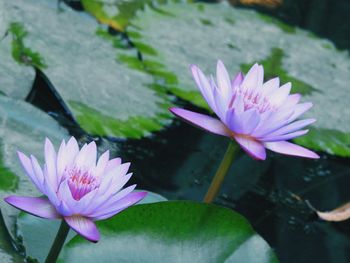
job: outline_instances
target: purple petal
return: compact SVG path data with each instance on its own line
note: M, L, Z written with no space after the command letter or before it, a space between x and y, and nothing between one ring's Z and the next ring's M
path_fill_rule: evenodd
M109 160L109 150L106 151L106 152L102 154L98 160L97 164L95 168L93 168L93 174L98 177L102 176L108 164Z
M94 219L95 220L100 220L108 218L131 206L135 204L144 198L147 194L147 192L134 192L114 203L114 205L107 208L103 210L97 212L92 215L91 215Z
M291 88L291 84L290 82L285 84L275 91L269 96L269 100L271 104L277 107L281 106L284 103L288 96L290 92Z
M306 119L304 120L299 120L282 127L282 128L276 130L272 133L268 134L268 137L281 135L289 133L294 132L307 126L315 122L317 120L313 119Z
M46 218L50 219L61 218L61 217L58 213L55 208L50 202L47 198L33 197L10 196L9 196L4 199L6 202L15 207L31 214L39 217Z
M244 99L242 95L240 94L236 94L234 100L233 100L231 108L234 109L237 114L240 114L244 112Z
M78 210L81 210L81 203L73 198L73 194L68 184L68 180L64 180L60 185L59 189L57 194L62 204L63 202L64 204L64 216L70 216L78 213Z
M236 133L249 135L257 126L258 125L260 120L260 116L258 112L254 109L251 109L240 114L236 114L234 109L232 109L227 112L226 119L227 120L226 124L229 128L232 131Z
M273 92L279 88L280 81L278 77L276 78L271 79L263 84L261 92L265 95L268 95Z
M59 176L58 181L60 181L62 175L65 168L67 164L67 162L66 145L65 140L62 140L62 141L57 154L57 175Z
M99 205L95 205L93 209L93 207L89 207L88 211L86 212L88 216L89 215L98 211L100 211L106 208L106 209L112 205L119 201L128 195L132 192L133 192L136 187L136 184L135 184L128 187L127 187L120 191L116 193L111 196L107 196L106 200L102 202L101 201Z
M22 152L18 151L17 154L23 169L32 182L41 193L42 191L42 182L41 184L39 178L37 178L36 174L33 168L31 160L25 155Z
M99 189L100 196L108 196L112 195L120 190L130 179L132 175L132 173L126 174L127 170L125 172L114 174L113 172L113 175L103 181L100 186Z
M242 81L243 81L244 77L242 72L238 72L240 73L237 73L235 77L233 78L232 82L232 86L233 88L237 86L241 85Z
M303 157L315 159L318 159L319 157L316 153L298 145L285 141L280 141L278 142L268 142L264 143L265 147L270 150L279 153L283 154L288 155Z
M31 155L30 157L31 161L31 163L33 170L35 176L36 176L38 184L39 184L40 190L43 194L44 192L43 187L44 181L44 177L43 172L35 156Z
M230 99L232 95L233 90L231 86L231 83L229 75L222 61L220 59L217 63L217 70L216 74L217 80L217 85L224 97Z
M75 138L71 137L67 143L67 145L64 140L63 140L57 154L57 176L58 182L60 182L63 174L64 169L68 166L72 165L76 157L79 152L79 147L77 142Z
M191 70L192 74L197 86L199 89L203 97L206 101L210 107L214 112L216 111L213 94L213 87L208 80L208 79L199 68L195 65L191 65Z
M249 155L255 159L260 160L265 160L266 158L266 153L264 145L260 142L248 137L249 136L235 135L234 137L237 142Z
M115 170L121 163L121 158L115 158L110 160L109 160L105 169L104 174L107 174L113 170Z
M206 115L201 114L186 110L179 108L170 108L170 111L177 116L190 123L198 127L215 134L230 137L230 135L229 131L225 125L219 120Z
M252 134L254 137L259 138L269 134L282 127L289 123L289 120L294 113L294 108L289 108L291 109L281 111L273 112L267 112L267 114L261 121Z
M84 217L78 216L73 216L69 217L64 218L68 225L75 231L86 239L92 242L98 242L100 238L100 234L94 222L90 219Z
M294 106L300 101L301 97L301 95L297 93L295 94L289 95L284 104L283 103L283 107L287 108L293 106Z
M218 117L222 120L224 120L230 101L227 96L226 98L219 89L215 88L213 93L215 106L216 111L215 112Z
M75 160L75 163L77 167L84 167L87 169L89 169L95 166L96 164L97 150L96 143L93 141L87 145L84 145L78 154Z
M47 181L52 187L52 188L56 190L58 186L57 168L56 167L57 159L55 150L53 145L49 139L47 138L46 137L45 144L45 162L47 170L47 178L45 178Z
M255 89L262 87L264 78L264 69L262 65L259 65L258 70L258 80L257 87Z
M47 172L47 168L45 164L44 166L43 173L44 177L44 181L43 186L44 193L48 198L53 205L56 206L59 202L58 198L57 197L57 189L53 187L49 180L49 176Z
M291 122L298 118L298 117L304 113L312 107L314 105L310 102L306 103L304 103L296 105L294 108L294 112L292 116L288 119L288 122Z
M75 139L76 138L72 136L69 140L66 145L68 150L73 152L77 153L79 152L79 148L77 140Z
M254 89L258 86L258 82L260 77L260 68L258 64L254 64L248 72L243 81L241 85L244 89Z
M306 134L309 130L300 130L298 131L282 135L272 136L268 136L261 138L259 138L260 141L267 142L271 142L282 141L289 140L294 138L299 137Z

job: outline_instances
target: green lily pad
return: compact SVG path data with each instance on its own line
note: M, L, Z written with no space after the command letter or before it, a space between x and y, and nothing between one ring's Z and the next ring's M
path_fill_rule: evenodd
M133 19L127 31L131 39L142 53L145 67L158 78L164 80L169 91L182 98L204 108L208 107L199 93L188 69L189 64L197 64L206 74L215 74L215 66L218 59L222 59L232 75L244 68L245 72L254 62L264 63L267 79L278 75L284 83L290 81L294 84L292 92L304 93L303 100L313 102L314 106L304 117L315 117L318 121L313 126L315 131L295 141L305 146L322 151L343 156L350 156L350 120L343 116L350 116L350 108L346 106L350 98L347 86L350 80L350 58L347 52L338 51L330 41L310 36L309 32L300 29L287 26L275 19L270 19L254 11L228 7L227 3L215 4L196 4L170 3L160 7L165 15L150 8L146 8ZM132 65L131 58L128 63Z
M162 12L157 7L157 5L165 3L170 0L155 0L157 1L149 0L130 0L132 1L116 0L111 1L109 0L81 0L84 10L94 16L98 21L111 27L118 31L124 31L129 24L130 20L134 17L138 10L142 10L146 5L150 5L155 11ZM177 0L178 3L182 0ZM186 1L191 3L191 0Z
M272 250L264 240L256 234L247 221L239 214L231 210L213 205L184 201L174 201L150 204L138 205L130 208L109 220L96 222L102 235L101 240L96 244L92 244L78 235L65 245L58 262L73 262L78 258L84 262L170 262L243 262L248 263L279 262Z
M17 220L17 239L21 241L21 245L25 250L25 256L31 258L36 259L40 262L44 262L44 261L58 231L60 224L60 220L50 220L36 217L32 215L22 212ZM147 196L138 204L146 204L158 202L163 202L167 200L162 196L152 192L148 192ZM69 234L66 240L66 243L73 238L76 234L74 231L70 230Z
M24 99L28 94L31 88L34 81L35 75L34 69L25 66L16 62L12 55L13 50L11 46L14 40L9 32L11 25L8 19L8 15L7 11L4 7L2 0L0 0L0 56L1 60L0 65L0 94L4 94L12 97L18 99Z
M16 100L0 95L0 188L0 206L4 221L10 232L14 234L14 227L15 217L20 212L3 201L3 198L11 194L36 196L40 195L22 169L16 153L18 149L26 154L33 154L41 161L43 161L44 151L44 141L46 136L51 139L55 145L59 145L60 141L68 137L66 130L60 127L57 122L45 113L25 102Z
M84 130L91 134L103 136L138 138L160 129L169 122L170 115L167 110L169 103L163 91L155 88L153 78L146 73L131 69L116 58L118 53L127 52L116 48L116 42L121 41L116 37L104 37L103 30L94 19L77 12L62 4L62 8L58 9L56 4L49 0L15 0L10 2L4 1L8 21L10 21L10 33L6 38L12 37L16 40L12 43L11 52L13 57L20 64L27 64L41 68L68 107L77 121ZM11 75L17 76L21 73L17 72Z

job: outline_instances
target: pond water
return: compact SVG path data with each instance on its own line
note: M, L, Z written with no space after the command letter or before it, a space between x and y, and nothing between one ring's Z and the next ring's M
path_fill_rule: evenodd
M305 202L307 200L319 210L331 210L350 200L350 178L349 159L322 154L320 160L308 160L282 156L269 152L267 161L261 162L255 161L242 152L234 163L215 203L234 209L245 216L257 231L275 250L281 262L290 263L350 263L350 220L339 223L331 223L319 220L313 211ZM112 148L113 152L132 162L131 169L135 175L130 183L137 183L139 188L156 192L171 200L189 199L200 201L203 197L213 175L220 162L228 143L227 139L205 133L182 122L176 120L172 126L147 138L127 141L103 138L95 138L102 148ZM277 17L290 24L304 28L333 41L338 48L350 50L350 1L312 0L289 0L274 9L259 6L250 7ZM71 118L43 75L39 71L32 90L26 100L48 112L69 130L71 134L79 136L81 140L88 140L92 137L84 133ZM202 111L183 101L177 101L187 108Z

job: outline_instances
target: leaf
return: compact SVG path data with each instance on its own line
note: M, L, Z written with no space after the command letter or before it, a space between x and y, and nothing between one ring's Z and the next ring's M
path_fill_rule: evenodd
M168 112L169 100L164 91L154 88L153 78L146 73L132 69L116 58L119 53L130 54L130 52L120 49L122 42L119 36L112 36L102 29L95 20L79 13L62 4L63 10L59 11L52 1L46 0L15 0L4 2L12 34L16 38L12 45L12 53L16 59L26 57L27 64L41 68L52 84L80 126L88 133L102 136L139 138L161 129L164 125L169 123L170 116ZM11 74L18 75L19 71Z
M305 114L305 118L312 117L318 120L313 126L315 131L295 141L299 144L332 154L343 156L350 156L350 123L345 116L350 116L350 108L346 106L350 98L347 86L350 80L350 58L348 53L338 51L330 41L311 36L309 32L289 26L277 20L250 10L245 10L229 7L226 3L216 4L198 4L170 3L161 6L161 10L170 14L165 16L149 8L137 14L127 31L128 35L142 54L145 68L157 78L166 82L167 89L176 95L198 106L208 109L194 82L188 69L189 64L196 64L207 74L214 74L217 59L222 59L232 76L242 69L247 70L254 62L260 62L264 64L267 78L279 76L283 82L293 81L293 87L292 92L300 92L304 94L303 100L313 102L314 107ZM155 50L156 54L143 51L145 46L150 50Z
M36 259L40 262L44 262L44 261L58 231L60 224L60 220L49 220L33 216L29 214L22 212L18 218L17 223L17 239L21 240L21 244L25 249L25 256ZM146 204L167 201L164 197L152 192L148 192L147 196L138 204ZM73 238L77 234L71 229L67 238L66 243Z
M108 220L96 222L102 235L101 239L97 244L93 245L77 236L65 245L58 262L72 262L77 258L85 262L170 262L243 262L247 263L256 262L278 262L272 250L263 239L256 234L249 224L241 215L228 209L212 205L183 201L174 201L150 204L138 205L130 208Z
M28 67L15 61L15 58L12 56L13 52L11 45L13 41L12 37L9 31L10 24L8 20L8 15L2 0L0 0L0 59L1 57L0 66L0 94L7 95L17 99L25 99L29 92L31 88L34 81L35 75L34 69Z
M4 221L10 232L14 234L14 227L15 217L20 212L3 201L3 198L11 194L38 196L39 194L22 169L16 153L19 150L27 154L32 154L36 156L40 163L43 159L44 150L43 143L46 137L50 138L57 146L61 140L67 138L68 134L65 129L61 128L56 121L45 113L25 102L19 101L0 95L0 187L0 207L4 217Z
M82 0L81 2L85 11L96 17L99 22L106 24L114 29L118 31L124 31L128 23L130 18L134 16L137 10L141 9L146 3L151 3L153 0L149 0L127 1L128 2L117 0L113 1L95 0Z
M149 0L130 0L132 1L114 0L110 1L106 0L82 0L81 2L85 11L89 13L95 17L101 23L105 24L118 31L124 31L129 24L130 20L134 17L137 11L141 10L147 5L152 6L156 11L161 12L157 9L157 5L166 3L169 0L155 0L157 1ZM191 3L191 0L187 1Z

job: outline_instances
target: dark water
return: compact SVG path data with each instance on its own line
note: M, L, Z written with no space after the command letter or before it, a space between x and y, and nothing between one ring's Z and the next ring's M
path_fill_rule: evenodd
M276 251L281 262L292 263L350 263L350 220L340 223L330 223L319 220L314 213L303 201L308 200L320 210L330 210L350 200L350 178L349 159L333 157L325 154L317 161L282 156L270 153L266 162L258 162L241 153L228 174L216 203L234 209L247 217L258 233L262 235ZM112 148L115 154L122 156L124 160L133 162L131 169L135 175L132 180L142 188L159 193L170 199L184 199L201 200L224 153L229 140L205 133L179 121L175 121L173 125L149 138L138 140L121 141L95 137L101 148ZM339 48L350 50L350 1L311 0L307 1L297 0L286 0L283 5L275 9L256 7L259 11L271 14L286 22L312 31L320 36L330 38ZM49 113L65 126L74 135L88 141L94 137L85 134L77 125L67 111L54 89L40 72L37 72L37 79L27 100ZM194 106L184 104L188 109Z

